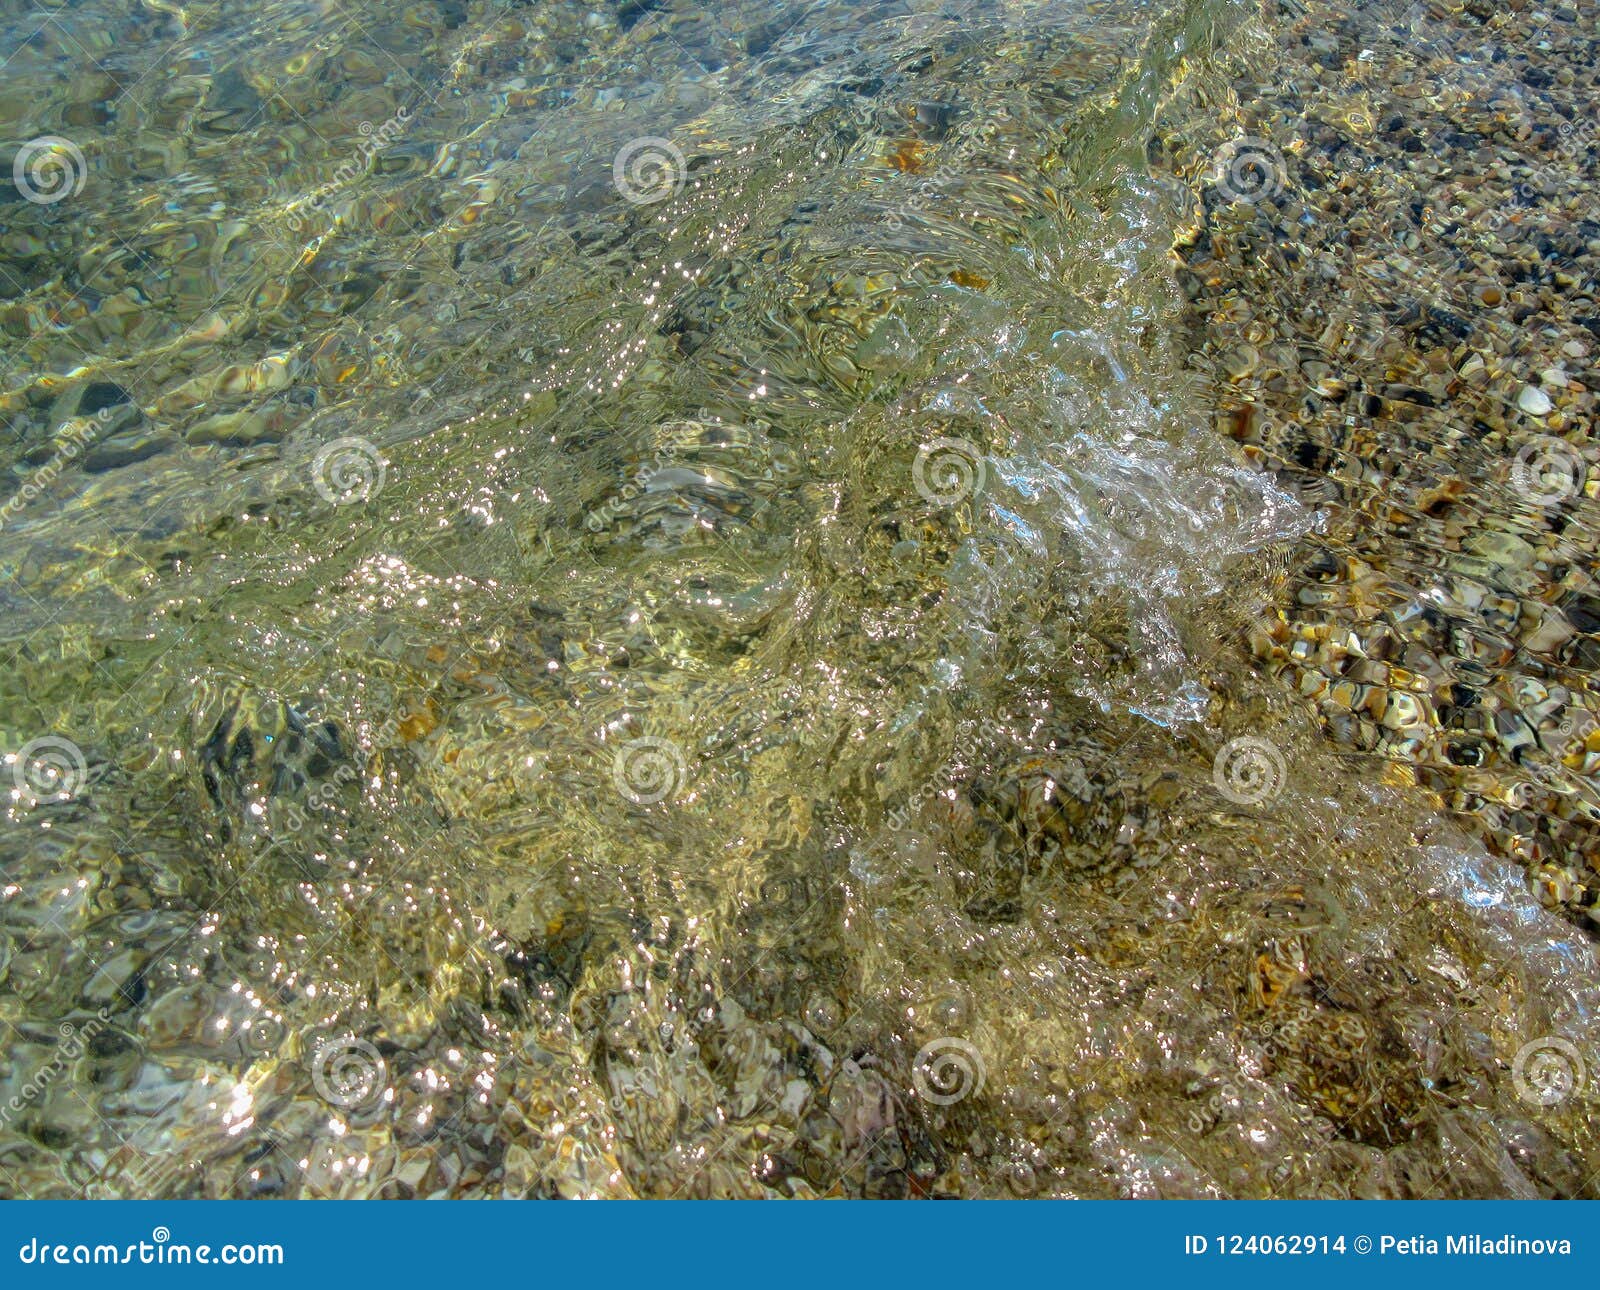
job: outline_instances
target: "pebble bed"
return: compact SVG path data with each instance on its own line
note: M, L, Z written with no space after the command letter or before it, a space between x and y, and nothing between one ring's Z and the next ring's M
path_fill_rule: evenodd
M1282 601L1253 628L1254 652L1314 705L1329 736L1349 750L1388 759L1387 781L1424 787L1499 852L1526 865L1541 901L1597 921L1595 863L1600 853L1600 588L1596 585L1600 482L1593 436L1600 338L1600 223L1595 222L1597 53L1596 6L1468 5L1287 5L1267 17L1277 49L1233 50L1236 98L1210 119L1214 135L1192 119L1154 144L1160 163L1193 181L1203 203L1175 255L1195 334L1196 361L1213 382L1218 427L1326 520L1299 551Z

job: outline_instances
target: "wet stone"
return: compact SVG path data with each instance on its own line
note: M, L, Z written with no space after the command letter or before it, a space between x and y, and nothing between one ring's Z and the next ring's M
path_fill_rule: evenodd
M176 446L178 441L170 431L141 427L115 434L100 440L84 451L80 460L85 472L96 473L125 467L151 458Z

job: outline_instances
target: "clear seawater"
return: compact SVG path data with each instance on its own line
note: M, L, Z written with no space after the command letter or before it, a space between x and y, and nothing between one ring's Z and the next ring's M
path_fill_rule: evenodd
M1593 954L1583 934L1528 896L1518 873L1328 741L1246 645L1319 517L1219 437L1189 353L1169 251L1196 217L1193 189L1149 164L1157 122L1227 109L1227 58L1273 58L1253 5L1204 2L607 3L347 0L218 4L2 2L0 116L22 177L0 192L0 456L11 473L0 527L1 1025L0 1189L9 1195L1484 1195L1582 1192L1596 1155L1592 1101L1526 1097L1527 1044L1594 1033Z

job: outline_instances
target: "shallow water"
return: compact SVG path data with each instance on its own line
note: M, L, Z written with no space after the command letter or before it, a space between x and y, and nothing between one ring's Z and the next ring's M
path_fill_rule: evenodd
M1592 1195L1596 973L1590 938L1372 758L1343 752L1250 648L1327 519L1215 431L1216 391L1194 372L1171 248L1197 221L1196 188L1150 163L1156 122L1228 113L1230 61L1279 57L1258 14L1238 4L389 5L328 4L3 6L1 116L17 142L55 136L0 207L0 405L9 421L0 739L9 754L0 1015L14 1033L0 1079L23 1109L0 1118L0 1184L11 1195Z

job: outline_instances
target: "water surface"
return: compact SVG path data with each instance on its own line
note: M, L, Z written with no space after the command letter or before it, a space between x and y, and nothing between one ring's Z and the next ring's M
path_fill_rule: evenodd
M42 167L0 209L0 390L16 504L4 510L0 730L15 781L4 834L0 1007L22 1110L0 1122L0 1185L14 1195L1577 1195L1595 1161L1591 1102L1526 1095L1529 1043L1593 1043L1593 962L1587 938L1422 801L1389 786L1381 761L1345 757L1249 646L1323 518L1215 431L1215 391L1194 372L1171 249L1195 224L1196 190L1150 164L1156 125L1229 103L1227 59L1278 57L1252 9L1231 3L664 4L302 3L4 5L0 118Z

